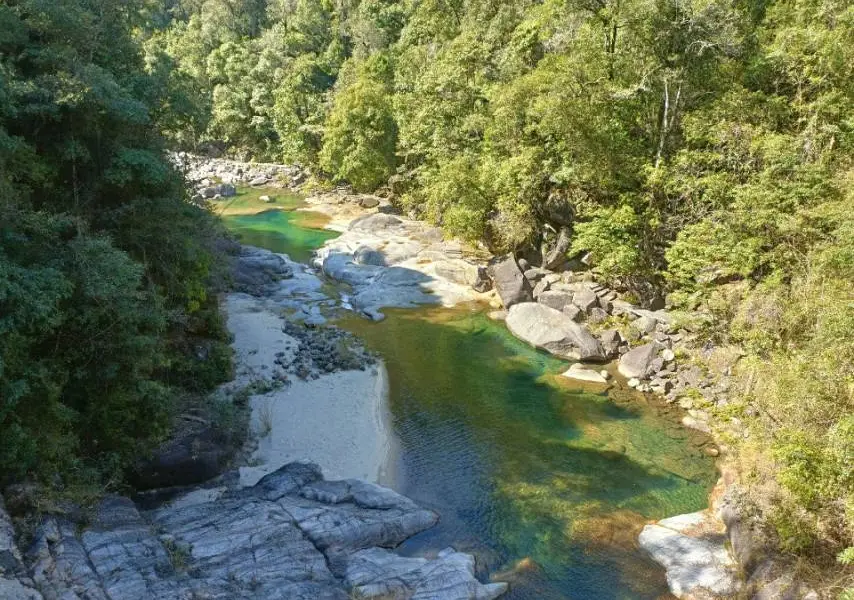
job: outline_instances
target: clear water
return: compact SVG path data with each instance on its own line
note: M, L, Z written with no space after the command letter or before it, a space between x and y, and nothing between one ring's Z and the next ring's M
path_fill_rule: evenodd
M299 262L308 262L314 250L322 246L325 241L337 237L336 233L322 229L325 219L316 213L296 210L304 205L300 198L293 196L287 196L277 201L278 207L253 214L244 214L222 217L229 230L236 234L243 244L266 248L272 251L286 254L292 259Z
M400 551L414 555L451 546L477 555L481 577L511 582L508 600L656 599L669 597L663 571L636 546L637 535L646 521L704 508L716 475L714 463L699 450L706 438L679 426L671 410L629 390L614 389L605 394L586 391L558 376L568 365L520 342L475 306L450 309L390 310L386 320L378 324L354 317L342 320L341 325L359 335L386 360L390 382L390 405L394 426L400 440L397 490L442 514L438 526L406 542ZM306 256L330 234L315 236L291 220L262 213L257 220L243 220L244 240L281 252L289 245L293 257Z

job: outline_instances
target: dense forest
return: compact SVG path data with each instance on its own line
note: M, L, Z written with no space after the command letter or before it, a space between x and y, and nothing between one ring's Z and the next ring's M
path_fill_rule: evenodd
M750 439L733 441L743 474L784 550L819 564L854 564L854 180L854 7L846 0L98 0L3 0L0 4L0 413L0 471L19 473L93 468L101 478L114 471L167 421L170 404L188 388L211 386L228 365L211 291L217 280L216 226L204 211L187 203L177 174L164 162L162 148L223 151L242 158L301 164L316 174L312 185L347 183L355 189L389 195L401 208L497 253L513 251L549 265L586 253L600 276L632 291L642 303L667 305L698 317L710 342L743 348L735 395L724 416L749 423ZM213 359L195 361L187 339L208 338Z

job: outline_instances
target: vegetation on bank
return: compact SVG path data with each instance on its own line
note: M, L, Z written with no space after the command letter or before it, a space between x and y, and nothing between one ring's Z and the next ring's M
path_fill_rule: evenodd
M215 217L188 202L183 179L166 160L160 130L170 120L168 91L159 65L146 59L133 32L145 23L141 3L80 0L8 0L0 3L0 485L23 479L37 480L56 490L120 484L128 467L167 433L175 411L192 394L203 393L230 375L231 356L214 289L224 274L216 246L221 232Z
M854 543L854 404L854 172L854 7L844 0L172 0L153 7L146 45L149 61L172 61L167 83L192 109L166 126L173 143L191 148L210 140L224 141L231 152L260 159L302 163L360 190L388 189L402 206L442 225L449 233L484 242L493 250L557 256L589 252L598 272L650 302L667 294L673 306L716 315L706 334L713 342L738 344L748 353L739 370L742 391L721 418L738 418L751 425L751 438L737 442L743 461L744 474L786 550L821 562L828 557L851 563Z

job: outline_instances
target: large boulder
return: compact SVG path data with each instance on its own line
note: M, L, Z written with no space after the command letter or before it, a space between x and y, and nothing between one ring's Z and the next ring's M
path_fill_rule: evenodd
M533 298L531 285L511 254L491 265L491 273L495 288L505 308L509 308L518 303L530 302Z
M576 323L567 315L551 307L538 303L527 302L513 305L510 309L506 321L508 327L513 334L534 346L545 350L557 356L568 359L599 361L606 359L601 344L585 327Z
M650 343L634 348L622 356L619 363L618 370L624 377L642 379L647 375L653 361L657 355L657 347L655 343Z

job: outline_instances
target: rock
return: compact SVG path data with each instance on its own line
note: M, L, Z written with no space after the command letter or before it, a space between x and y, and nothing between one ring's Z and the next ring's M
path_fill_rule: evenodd
M632 328L644 335L652 333L655 329L657 324L656 320L648 316L641 316L630 323Z
M253 178L250 182L249 180L249 185L255 187L265 186L269 180L266 176L261 176Z
M638 388L641 384L640 380L636 378L630 378L627 383L627 385L631 388Z
M536 284L533 290L532 294L534 299L537 300L541 294L549 290L551 282L544 278Z
M369 209L376 208L380 203L380 199L376 197L370 196L364 196L359 199L358 203L362 208Z
M236 187L229 183L224 183L216 186L216 193L223 197L232 197L236 196L237 192Z
M355 553L347 562L345 574L345 583L358 598L421 598L428 599L463 598L471 600L491 600L503 594L507 589L507 583L480 584L474 576L475 566L473 556L459 553L450 548L441 551L433 562L423 558L403 558L385 549L373 548Z
M498 321L505 321L507 316L507 311L503 310L495 310L488 313L489 318Z
M562 374L565 377L581 381L603 384L607 384L608 379L600 373L585 367L580 363L574 363L569 369Z
M551 272L550 271L537 267L527 269L524 273L526 279L534 285Z
M605 356L601 346L586 328L576 323L566 314L539 303L527 302L513 305L510 309L506 320L509 330L515 335L533 345L563 358L586 360L604 360Z
M434 268L437 275L458 284L474 287L479 282L479 271L477 266L460 259L450 259L442 261L436 262Z
M487 268L479 265L477 271L476 280L472 287L476 292L483 293L490 291L493 286L492 280L489 276Z
M157 449L151 459L138 462L128 477L136 488L142 490L167 487L192 485L212 479L221 473L235 449L227 444L227 435L212 423L178 418L181 427L176 434Z
M206 187L200 190L200 194L203 198L208 199L213 199L217 194L216 188L212 187Z
M402 558L387 549L436 523L437 516L390 490L358 480L325 482L315 464L292 463L266 476L254 486L188 502L179 501L149 513L141 513L129 499L110 495L99 504L90 523L84 526L63 518L47 517L34 536L32 569L34 581L49 599L132 600L151 598L266 598L273 600L346 600L354 595L376 597L382 593L395 593L401 597L464 600L494 599L507 589L501 584L480 584L474 577L474 558L448 549L433 560ZM29 600L41 596L20 596Z
M263 195L259 197L259 200L266 203L269 203L273 202L273 198L271 196L267 195Z
M384 255L378 251L366 246L361 246L353 253L353 261L359 265L386 266L386 261Z
M537 296L537 302L544 305L552 308L556 310L561 310L568 305L572 304L573 294L569 292L548 290L541 293Z
M661 353L660 356L665 362L669 363L675 360L675 354L673 350L669 348L665 348Z
M599 306L599 300L594 291L587 289L581 289L573 294L572 303L586 313L588 313L593 308Z
M491 273L495 288L505 308L509 309L516 304L531 301L533 297L530 285L511 254L491 265Z
M599 338L607 357L612 358L618 356L620 347L623 342L622 337L617 330L613 329L601 331Z
M642 379L646 376L652 361L655 359L657 352L656 346L651 343L633 349L622 356L619 363L618 370L624 377Z
M234 290L256 296L264 295L280 281L293 277L293 269L285 258L279 255L263 249L243 246L239 256L234 263L233 274Z
M666 519L652 525L646 525L639 536L639 543L652 557L665 568L668 585L672 593L679 598L691 597L710 593L720 597L732 597L740 589L736 566L725 545L726 537L715 530L709 531L706 522L710 517L705 511Z
M572 320L576 322L580 322L584 317L584 313L575 305L570 303L563 307L562 312L566 315Z
M609 315L607 311L602 308L594 307L590 309L588 320L591 323L601 323L608 319Z

